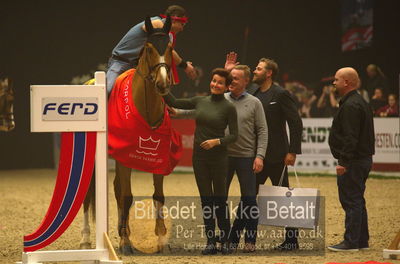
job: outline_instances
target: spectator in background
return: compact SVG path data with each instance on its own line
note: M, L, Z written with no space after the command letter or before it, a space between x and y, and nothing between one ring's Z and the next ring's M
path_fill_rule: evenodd
M373 95L376 88L381 88L383 93L387 94L386 88L387 86L386 82L386 78L384 74L380 68L377 65L373 64L369 64L366 69L367 77L365 81L364 82L364 86L365 90L369 93L370 99Z
M322 92L317 102L317 116L314 117L332 117L335 113L337 109L338 105L334 92L336 88L332 85L325 85L322 90Z
M358 89L357 92L365 99L368 104L370 101L370 100L368 92L364 89L360 89L362 88Z
M300 109L302 105L302 96L307 90L307 88L303 85L299 83L295 82L287 82L286 81L285 86L282 87L289 92L292 97L295 101L297 108ZM256 86L255 88L257 88Z
M361 81L360 79L360 84L357 90L357 91L363 98L367 103L370 103L370 99L369 94L367 91L368 90L363 89L363 84L362 86Z
M375 88L374 93L371 100L370 99L370 104L373 110L374 115L376 116L376 111L382 107L386 105L386 101L383 96L383 93L382 88Z
M317 98L312 91L306 91L300 95L300 102L299 115L303 118L309 118L314 117L313 114L315 106L315 103Z
M399 117L399 106L397 100L397 98L395 94L389 94L388 99L388 104L380 108L376 111L375 115L381 117Z

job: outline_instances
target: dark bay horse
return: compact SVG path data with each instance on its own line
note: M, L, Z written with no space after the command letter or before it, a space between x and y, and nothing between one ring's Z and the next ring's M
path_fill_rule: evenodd
M171 82L170 67L172 59L172 47L169 38L169 32L171 25L171 20L168 16L163 28L153 28L152 23L148 17L145 21L145 26L147 34L147 40L141 52L139 63L134 75L125 75L128 71L119 77L128 76L132 84L129 88L131 93L131 97L136 109L151 129L156 129L163 123L165 115L165 104L161 96L169 93ZM132 204L133 200L131 188L131 167L124 165L116 157L116 173L114 181L114 190L118 208L118 231L120 238L119 249L122 254L130 256L133 252L133 248L129 237L130 233L129 224L129 210ZM155 229L155 235L162 236L166 234L166 230L161 208L164 204L163 181L164 176L159 174L153 174L154 191L153 200L157 213ZM87 195L84 204L84 226L82 233L81 248L90 247L89 228L89 219L88 215L89 203L93 205L94 199L94 195ZM113 93L116 88L118 79L113 89ZM94 189L92 185L88 192L90 194L90 189ZM109 102L109 113L111 107ZM111 130L109 124L109 135ZM110 101L111 101L113 94L111 94Z
M0 79L0 131L5 131L7 132L13 130L15 126L13 111L14 94L14 90L13 89L12 84L9 78L4 78L6 79Z

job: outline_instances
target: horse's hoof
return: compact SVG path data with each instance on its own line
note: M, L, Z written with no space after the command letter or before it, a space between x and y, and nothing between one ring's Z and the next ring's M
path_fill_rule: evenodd
M119 253L125 256L131 256L135 254L135 250L130 246L129 245L125 245L123 246L118 248Z
M91 249L91 243L89 242L82 242L84 243L80 243L80 249Z
M158 240L157 249L157 253L158 253L162 254L171 253L171 247L168 243L168 239L164 237L159 237Z

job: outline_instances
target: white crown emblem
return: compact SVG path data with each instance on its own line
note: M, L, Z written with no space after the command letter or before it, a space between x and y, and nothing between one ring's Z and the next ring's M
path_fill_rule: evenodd
M160 143L160 139L158 140L154 140L150 135L149 138L145 139L139 136L139 147L144 149L153 150L157 150Z

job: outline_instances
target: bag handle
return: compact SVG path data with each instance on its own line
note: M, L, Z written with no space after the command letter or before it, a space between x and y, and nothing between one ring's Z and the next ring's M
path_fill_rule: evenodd
M287 165L285 165L281 174L280 180L278 186L282 186L283 181L284 173L287 167ZM301 188L301 185L296 171L295 166L292 166L294 170L295 175L298 188Z

